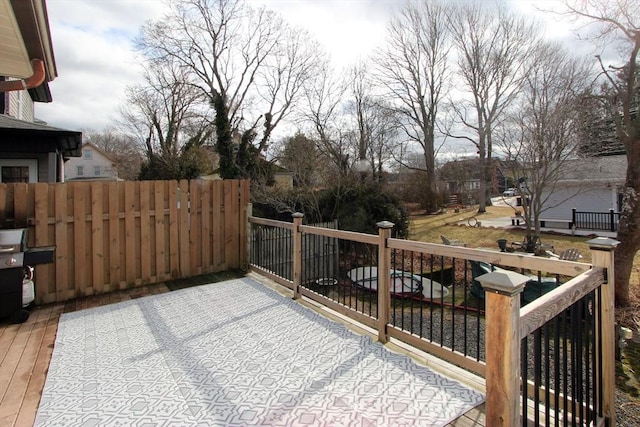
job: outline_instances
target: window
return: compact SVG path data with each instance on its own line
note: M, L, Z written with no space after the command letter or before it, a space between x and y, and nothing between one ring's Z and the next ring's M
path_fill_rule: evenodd
M92 150L90 149L83 149L83 158L88 160L92 159Z
M4 183L31 183L38 182L38 174L37 172L38 164L36 159L4 159L0 161L0 180Z
M28 166L7 166L2 168L2 183L29 183L29 170Z
M83 176L84 174L84 166L77 166L77 176Z
M99 166L95 166L94 169L94 176L100 176L101 174L101 167Z

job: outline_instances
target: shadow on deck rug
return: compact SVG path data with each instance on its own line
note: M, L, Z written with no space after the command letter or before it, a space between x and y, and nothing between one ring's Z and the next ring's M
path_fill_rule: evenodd
M170 426L291 426L304 425L327 426L442 426L484 401L483 395L416 363L409 357L391 352L378 343L320 315L248 278L224 281L62 315L52 358L35 425L40 426L102 426L107 425Z

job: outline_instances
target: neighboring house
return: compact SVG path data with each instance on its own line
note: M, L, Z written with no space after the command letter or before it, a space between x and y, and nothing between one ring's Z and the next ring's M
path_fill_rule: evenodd
M620 212L622 199L622 191L626 177L627 163L626 155L618 155L591 157L587 159L577 159L566 163L562 179L557 182L553 191L542 193L543 200L548 197L545 210L541 215L541 223L542 227L559 228L570 228L572 224L572 209L584 212L594 212L605 213L611 211Z
M481 170L478 157L470 159L462 159L450 161L442 165L439 171L439 178L438 187L441 192L450 195L459 195L465 199L472 198L477 198L477 193L480 189L481 177ZM507 188L507 179L503 173L498 160L494 159L493 163L492 174L491 192L495 194L500 194Z
M65 163L64 170L65 181L76 181L117 180L117 170L114 160L107 154L91 143L83 143L81 150L81 156L72 158Z
M276 170L274 173L274 187L285 190L289 190L293 189L293 174L284 170Z
M64 180L64 161L69 158L80 155L82 133L50 127L34 118L34 102L52 102L48 83L57 77L57 73L49 29L45 0L0 0L0 181L5 182L56 182Z

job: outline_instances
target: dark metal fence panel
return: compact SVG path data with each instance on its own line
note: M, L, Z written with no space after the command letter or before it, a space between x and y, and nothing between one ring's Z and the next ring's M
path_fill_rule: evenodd
M293 280L292 242L293 230L273 226L260 224L254 224L251 231L250 258L251 263L290 281ZM336 244L337 239L328 239L313 235L303 235L303 257L302 264L306 275L301 276L304 283L314 277L333 277L338 255ZM317 227L337 229L337 221L332 221L312 225Z
M599 212L577 211L576 209L572 209L572 224L576 229L597 230L616 232L620 218L620 213L616 212L612 209L607 212Z
M250 254L250 263L271 272L276 275L290 281L293 279L292 268L292 230L261 224L254 224L251 229Z
M403 292L396 292L392 301L391 322L394 326L440 346L460 353L477 361L484 361L485 356L484 333L484 296L477 282L473 285L476 276L485 273L468 260L404 250L393 250L392 255L392 288L398 290L402 286Z
M598 406L599 387L601 383L601 373L597 371L600 365L601 350L596 344L599 333L597 319L601 309L598 305L600 288L575 303L568 309L522 340L521 351L521 375L523 384L521 405L523 426L532 425L540 426L567 425L574 426L595 425L601 410Z
M376 293L378 256L377 245L368 244L330 237L317 235L303 235L302 256L308 262L303 262L301 269L301 286L310 290L348 308L373 318L378 318Z

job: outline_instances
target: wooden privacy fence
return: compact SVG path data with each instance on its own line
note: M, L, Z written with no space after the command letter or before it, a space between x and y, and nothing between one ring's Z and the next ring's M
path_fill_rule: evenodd
M246 255L247 229L246 218L249 199L249 180L208 181L204 180L167 181L92 182L16 184L0 184L0 228L29 228L29 246L55 246L55 260L52 264L36 266L36 303L59 302L86 295L96 294L173 279L243 267L247 264Z

